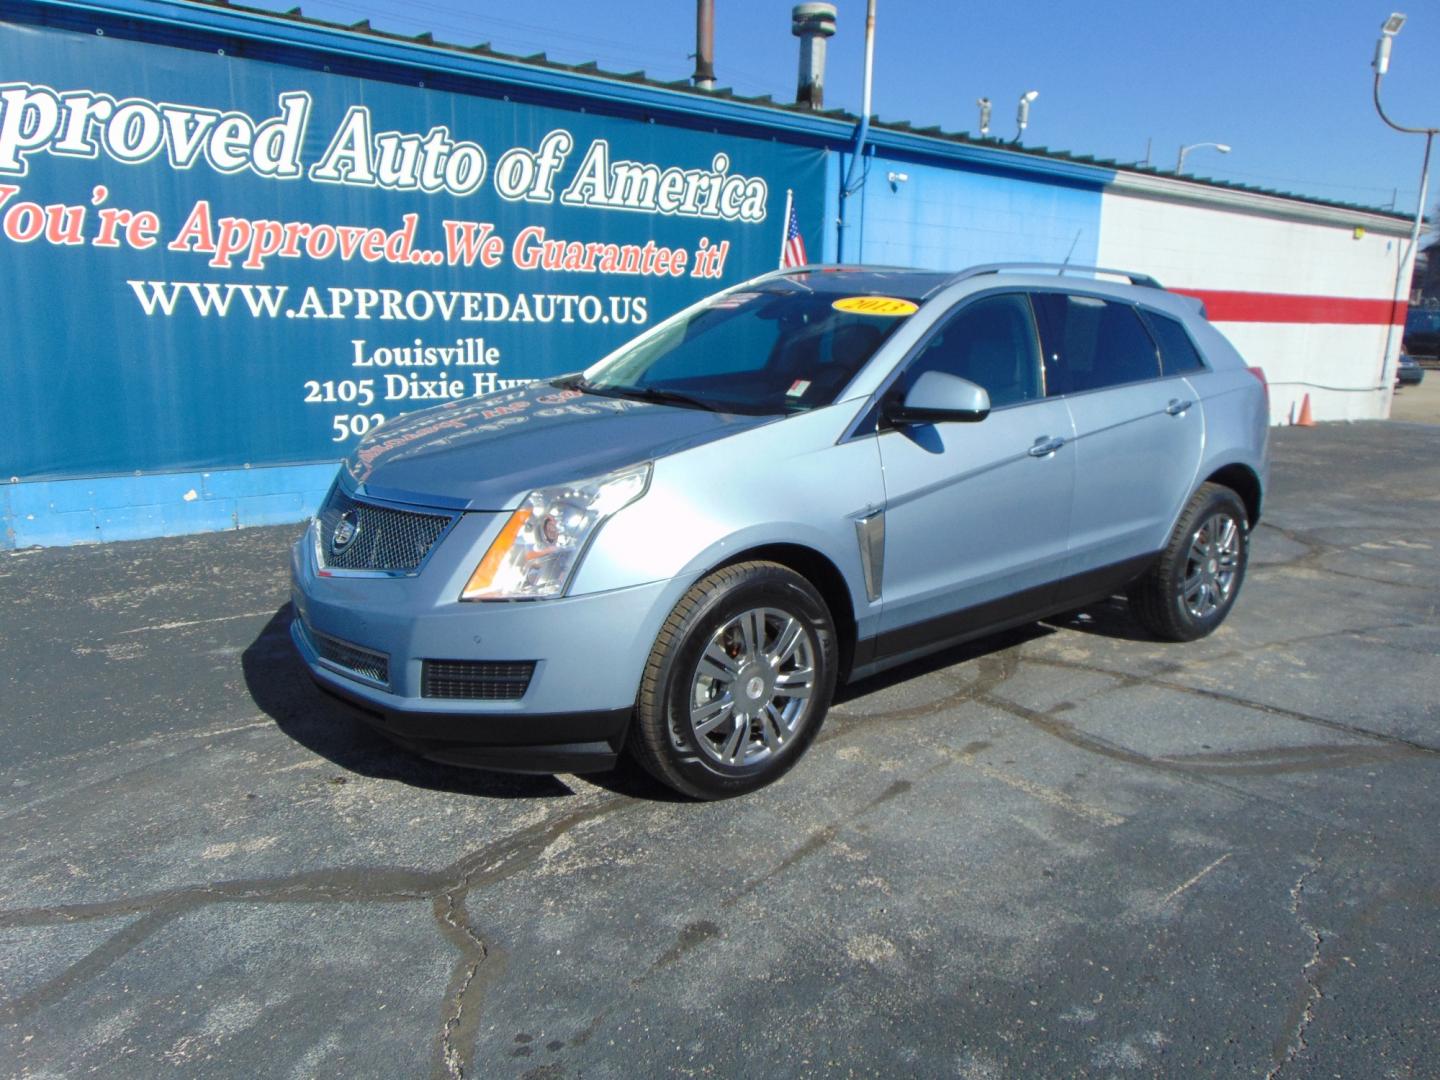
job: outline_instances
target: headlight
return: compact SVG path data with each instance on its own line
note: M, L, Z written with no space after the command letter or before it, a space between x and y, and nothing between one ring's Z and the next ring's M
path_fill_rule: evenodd
M521 508L514 512L475 569L461 595L461 600L524 599L561 596L585 547L606 518L642 496L648 485L652 465L646 464L577 483L532 491Z

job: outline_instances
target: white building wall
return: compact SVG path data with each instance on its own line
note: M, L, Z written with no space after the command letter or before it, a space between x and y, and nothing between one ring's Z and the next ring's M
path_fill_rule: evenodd
M1396 219L1300 204L1291 200L1204 189L1182 182L1120 176L1102 201L1098 265L1145 271L1176 291L1191 292L1206 300L1213 322L1251 363L1263 368L1271 387L1272 423L1294 422L1308 393L1316 421L1388 417L1394 370L1402 333L1390 320L1404 316L1392 303L1399 261L1406 252L1408 235Z
M1375 419L1390 415L1390 398L1401 333L1390 321L1405 315L1392 304L1398 263L1408 247L1403 223L1368 213L1352 213L1261 196L1210 191L1197 195L1195 184L1147 179L1127 180L1122 176L1104 196L1100 217L1099 265L1146 271L1170 288L1198 295L1207 303L1212 322L1252 364L1263 368L1270 383L1270 417L1274 423L1296 422L1306 394L1315 420Z

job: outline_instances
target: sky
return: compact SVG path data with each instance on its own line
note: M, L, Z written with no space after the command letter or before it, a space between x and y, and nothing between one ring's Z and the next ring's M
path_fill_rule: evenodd
M994 101L991 135L1014 137L1017 100L1028 90L1037 90L1024 143L1077 153L1173 168L1181 145L1214 141L1231 145L1229 155L1201 148L1186 156L1187 173L1322 198L1414 213L1425 139L1385 127L1373 107L1371 61L1380 28L1396 0L1272 0L1260 3L1229 0L1013 0L984 4L915 0L878 0L872 112L882 118L977 133L977 97ZM644 71L660 81L686 78L693 70L696 7L688 0L553 0L525 5L476 0L299 0L305 15L346 24L368 18L375 29L411 34L430 30L438 40L528 54L541 51L563 63L597 60L603 69ZM799 43L790 33L791 0L716 0L716 78L738 92L793 100ZM1398 0L1410 17L1397 39L1381 98L1391 119L1408 126L1440 126L1440 3ZM838 33L830 42L825 106L860 111L865 0L838 0ZM253 6L287 9L297 0L240 0ZM1428 201L1433 212L1440 194L1433 182Z

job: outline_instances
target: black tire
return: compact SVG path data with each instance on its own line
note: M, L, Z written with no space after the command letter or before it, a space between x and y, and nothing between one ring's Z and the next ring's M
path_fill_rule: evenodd
M1248 562L1250 528L1245 504L1234 491L1219 484L1204 483L1184 509L1162 554L1152 568L1129 588L1129 598L1134 614L1157 639L1178 642L1197 640L1213 632L1229 613L1240 591ZM1234 529L1232 541L1225 529L1226 523Z
M831 615L821 596L805 578L780 564L748 561L722 568L696 583L677 604L660 631L644 671L629 748L641 766L661 782L690 797L709 800L743 795L776 780L793 766L817 734L833 696L837 667L836 635ZM723 671L713 660L717 649L729 663ZM786 631L796 635L785 653ZM736 750L726 761L726 752L733 741ZM716 728L700 732L712 719Z

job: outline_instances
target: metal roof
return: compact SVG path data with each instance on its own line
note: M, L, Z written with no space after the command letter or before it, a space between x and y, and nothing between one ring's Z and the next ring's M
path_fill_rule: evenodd
M504 80L513 77L550 92L613 97L660 112L669 109L716 120L778 128L800 138L842 145L860 117L843 109L820 110L775 100L769 95L743 96L728 88L701 91L685 79L670 81L651 79L643 70L620 72L603 69L594 61L570 65L549 59L544 52L526 56L497 51L488 43L466 45L436 40L431 32L403 35L373 28L367 19L348 25L305 16L299 6L280 12L222 0L28 0L16 5L179 23L186 9L230 13L270 23L345 35L350 42L417 48L483 63L485 70L468 70L453 63L441 65L452 74ZM918 128L907 121L871 117L870 140L888 150L961 159L978 167L1045 174L1104 187L1110 173L1135 180L1122 186L1141 189L1174 183L1191 186L1197 195L1205 190L1278 199L1309 206L1362 213L1406 223L1412 216L1391 210L1233 182L1183 175L1169 170L942 129L939 125ZM211 32L242 33L246 30L233 18L222 25L213 20L197 20L192 28ZM335 51L340 43L308 34L287 44ZM420 64L389 49L360 49L371 54L366 59ZM256 26L250 33L265 36Z

